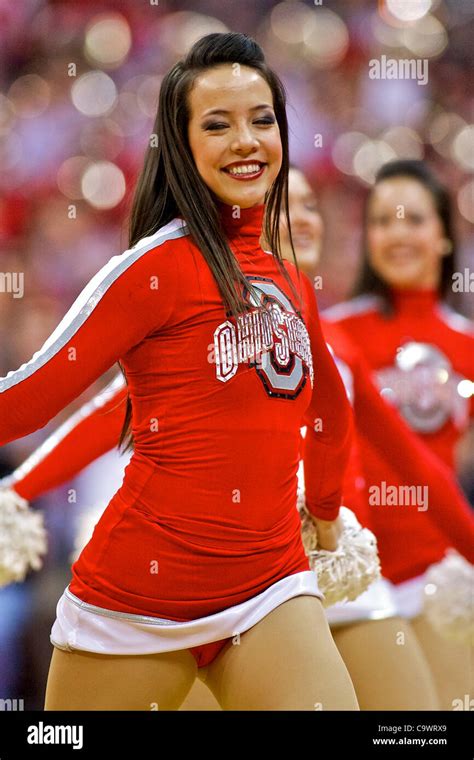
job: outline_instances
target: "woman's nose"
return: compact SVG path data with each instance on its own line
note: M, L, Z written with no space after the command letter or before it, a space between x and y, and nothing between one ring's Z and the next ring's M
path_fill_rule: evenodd
M404 218L398 218L393 220L389 228L389 231L392 237L398 240L406 237L408 230L406 222Z
M232 142L232 148L237 151L252 151L259 148L259 141L251 130L246 126L242 126L235 131Z

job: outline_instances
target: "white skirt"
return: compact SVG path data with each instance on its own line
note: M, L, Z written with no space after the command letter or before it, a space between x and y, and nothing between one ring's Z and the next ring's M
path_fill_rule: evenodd
M327 618L331 627L363 621L384 619L397 615L397 609L393 593L393 584L384 578L380 578L372 583L366 591L353 601L338 603L329 607L326 611Z
M400 616L409 619L415 617L422 613L424 604L424 588L426 584L425 573L421 575L410 579L401 583L393 585L393 591L398 613Z
M275 608L292 597L308 595L324 598L318 586L315 572L307 570L296 573L279 580L259 594L241 603L211 615L186 622L182 622L110 610L86 603L74 595L66 588L57 605L57 616L51 630L50 640L53 645L66 651L79 650L107 654L148 654L173 651L190 648L236 636L251 628Z

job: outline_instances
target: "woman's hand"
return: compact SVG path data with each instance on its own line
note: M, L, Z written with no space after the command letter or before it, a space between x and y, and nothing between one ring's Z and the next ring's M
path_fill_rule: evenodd
M318 548L330 551L335 551L338 547L338 542L343 530L342 518L339 516L333 521L329 521L318 519L313 516L311 516L316 526L318 539Z

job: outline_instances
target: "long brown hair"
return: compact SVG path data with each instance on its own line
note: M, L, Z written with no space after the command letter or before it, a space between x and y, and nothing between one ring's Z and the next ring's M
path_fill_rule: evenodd
M288 184L289 152L285 89L279 78L267 65L262 49L252 38L240 33L212 33L199 39L182 59L175 64L162 80L153 134L156 144L150 144L145 153L144 164L136 186L130 218L129 241L130 248L144 237L149 236L178 216L185 220L191 238L198 247L212 272L228 312L235 317L252 307L244 299L239 286L244 286L252 293L254 289L241 270L230 248L221 224L215 198L197 170L190 147L187 134L190 115L188 96L197 76L207 69L223 64L241 65L256 69L270 87L282 145L282 164L279 174L266 194L263 234L297 301L301 304L301 293L297 293L284 265L281 252L279 228L280 211L285 214L295 263L299 278L299 271L291 236L291 228L288 210ZM131 448L133 441L130 431L132 407L128 396L125 419L120 439L119 446L128 438L125 450Z
M442 258L441 273L438 289L440 298L452 302L452 277L456 264L456 242L449 191L440 181L424 161L409 159L397 159L384 164L377 172L374 185L366 198L364 213L364 231L362 264L352 293L353 297L366 294L377 294L382 300L382 312L389 317L393 310L390 294L390 288L375 271L370 262L367 240L367 225L368 209L372 193L377 184L385 180L394 178L405 177L416 180L431 194L436 212L441 222L444 234L451 244L451 252Z

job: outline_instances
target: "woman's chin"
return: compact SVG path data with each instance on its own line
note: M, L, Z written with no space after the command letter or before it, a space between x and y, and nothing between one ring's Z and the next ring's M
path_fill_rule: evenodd
M423 274L419 268L407 267L400 267L395 268L382 273L381 271L379 275L384 282L390 287L405 289L416 288L420 282Z
M308 271L313 272L318 268L320 257L319 250L313 245L310 247L304 247L296 246L295 249L296 256L300 268L306 272Z
M385 283L391 288L404 289L416 289L419 285L419 279L412 277L392 277L390 278L383 278Z
M213 189L214 195L222 202L228 205L235 205L244 208L248 208L265 203L265 198L268 188L264 186L257 187L245 186L244 182L235 181L237 187L230 189L221 187Z

